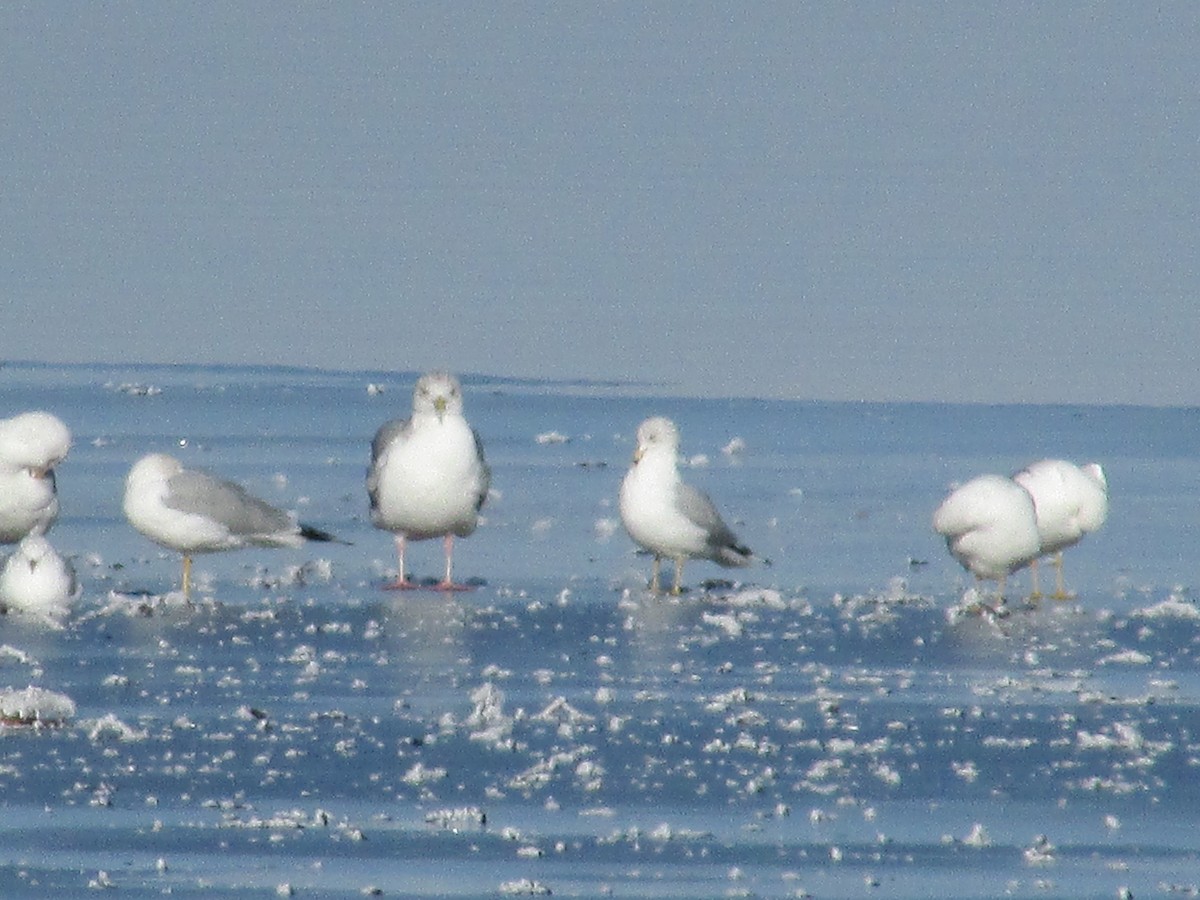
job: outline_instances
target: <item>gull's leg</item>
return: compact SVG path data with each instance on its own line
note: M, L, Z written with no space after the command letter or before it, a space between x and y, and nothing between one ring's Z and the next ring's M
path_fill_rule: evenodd
M189 599L190 595L190 588L192 560L190 554L184 554L183 558L182 579L182 590L185 600Z
M398 576L395 581L384 583L383 590L408 590L417 586L406 579L405 566L406 536L402 533L397 533L394 537L398 560Z
M1038 560L1034 559L1030 564L1031 578L1031 587L1030 601L1036 601L1041 599L1043 595L1040 589Z
M650 583L650 590L652 594L656 594L660 593L660 571L661 557L655 553L652 568L652 575Z
M436 590L452 592L473 590L471 586L464 584L455 584L452 579L452 561L454 541L453 533L447 533L444 538L444 547L446 563L444 580L436 586Z
M675 561L674 581L671 593L674 595L680 595L682 592L682 583L683 558L679 557Z
M1064 582L1063 565L1063 551L1059 550L1055 555L1054 563L1056 570L1056 589L1053 598L1059 600L1067 600L1071 599L1071 595L1067 593Z

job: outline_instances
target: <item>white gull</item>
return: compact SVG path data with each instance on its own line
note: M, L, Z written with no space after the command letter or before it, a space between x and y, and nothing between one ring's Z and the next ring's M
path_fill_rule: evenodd
M126 517L134 528L155 543L183 554L182 592L189 595L192 554L249 547L298 547L306 540L333 541L337 539L328 533L295 521L288 513L252 495L239 485L201 470L187 469L176 458L153 452L136 462L127 476L123 507Z
M64 423L52 414L40 411L31 411L0 421L0 543L16 543L28 534L44 534L54 522L59 511L54 468L69 452L72 437Z
M1095 462L1079 466L1062 459L1044 459L1032 464L1014 476L1014 480L1028 491L1033 499L1041 545L1039 556L1053 555L1056 574L1056 590L1051 596L1056 599L1070 599L1065 589L1063 574L1063 550L1075 545L1086 535L1099 529L1106 521L1108 509L1107 483L1102 467ZM1034 598L1041 597L1036 559L1030 564Z
M659 591L660 567L663 558L674 560L675 566L672 593L680 594L683 564L686 559L707 559L726 567L746 567L755 559L753 554L728 527L707 495L682 481L678 471L679 432L672 420L662 417L651 417L642 422L637 431L637 444L632 463L620 487L619 506L622 523L632 539L655 556L650 587L655 594Z
M943 536L952 555L979 580L996 580L998 601L1003 604L1006 579L1012 573L1028 564L1039 555L1040 543L1032 498L1022 486L1003 476L989 474L976 477L952 491L933 514L933 529Z
M443 537L445 561L444 577L435 587L440 590L464 590L467 586L454 583L452 576L454 536L463 537L473 534L490 485L490 471L486 463L480 438L464 417L462 390L457 378L445 372L431 372L420 377L414 390L411 418L386 422L374 436L366 481L372 522L377 528L393 532L398 560L398 577L384 587L389 589L410 589L418 586L407 578L405 555L407 542Z
M58 554L45 537L32 533L23 539L0 571L0 603L8 610L20 612L52 625L61 626L62 620L69 615L72 601L79 593L74 569Z

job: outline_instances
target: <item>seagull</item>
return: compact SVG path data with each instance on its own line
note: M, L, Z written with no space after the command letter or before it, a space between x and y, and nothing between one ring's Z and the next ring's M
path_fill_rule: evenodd
M680 479L677 464L679 432L673 421L663 417L651 417L642 422L637 431L637 445L631 465L620 487L619 506L622 523L632 539L655 556L650 587L653 593L660 593L660 568L663 557L676 563L672 594L681 594L682 569L685 559L707 559L726 567L746 567L755 559L752 551L743 545L722 519L709 497Z
M52 414L40 411L31 411L0 421L0 543L17 543L28 534L45 534L57 517L59 509L54 472L54 467L66 457L71 444L71 435L64 423Z
M419 587L406 576L405 555L407 542L443 537L445 560L445 578L434 587L443 591L469 590L469 585L455 584L452 578L454 536L464 537L473 533L488 492L491 477L479 435L464 418L462 388L456 376L443 372L431 372L420 377L414 390L411 418L386 422L374 436L366 482L373 526L393 533L398 557L398 577L384 589L405 590Z
M954 490L934 512L933 529L945 537L950 553L979 580L996 580L998 603L1003 604L1006 579L1012 573L1028 564L1040 554L1040 544L1033 500L1025 488L1006 477L989 474L976 477Z
M333 535L305 524L297 524L289 514L252 495L239 485L203 471L185 468L176 458L154 452L143 457L134 464L127 476L123 506L126 517L136 530L159 545L183 554L182 591L186 599L190 590L192 554L243 548L249 546L274 547L298 547L306 540L322 542L338 541Z
M58 627L70 612L71 601L79 594L74 570L54 549L46 538L37 534L30 534L23 539L0 571L0 604L7 609L21 611Z
M1014 476L1014 480L1025 488L1033 498L1041 546L1039 557L1053 554L1056 573L1056 590L1051 596L1055 599L1070 599L1064 587L1063 568L1063 550L1076 544L1087 534L1097 530L1105 523L1108 510L1107 483L1102 467L1097 462L1078 466L1062 459L1044 459L1032 464ZM1031 565L1033 598L1040 598L1036 558Z

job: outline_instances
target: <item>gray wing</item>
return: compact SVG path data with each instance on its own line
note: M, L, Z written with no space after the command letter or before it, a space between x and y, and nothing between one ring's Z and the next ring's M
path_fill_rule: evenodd
M204 516L220 523L232 533L243 536L275 534L293 528L291 520L285 512L253 496L240 486L200 471L186 470L171 477L168 482L168 494L165 500L167 506L186 513Z
M686 518L706 532L706 542L714 560L723 565L747 565L753 554L747 547L741 545L738 538L723 520L709 497L705 493L681 481L676 490L676 503L679 510Z
M491 471L485 459L483 445L479 434L476 430L472 429L477 455L482 471L479 490L476 499L475 508L477 512L482 508L487 496L491 480Z
M366 483L370 504L370 508L373 512L377 507L377 500L378 488L381 475L380 468L380 461L394 440L409 429L410 420L404 419L395 419L384 423L377 431L372 441L371 448L371 457L367 472Z

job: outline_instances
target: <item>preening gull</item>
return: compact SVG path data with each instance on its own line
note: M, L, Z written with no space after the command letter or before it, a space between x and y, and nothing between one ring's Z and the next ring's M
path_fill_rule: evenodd
M445 372L431 372L420 377L414 390L411 418L386 422L374 437L366 480L372 524L376 527L393 533L398 557L398 578L384 586L389 589L411 589L418 586L407 578L405 563L406 542L443 537L446 569L443 580L435 586L440 590L464 590L466 586L453 583L452 574L454 536L465 537L473 533L490 485L490 475L479 436L464 418L462 390L457 378Z
M152 452L136 462L127 476L123 507L126 517L135 529L159 545L183 553L182 591L186 597L190 590L191 558L193 554L243 548L249 546L272 547L298 547L306 540L327 542L338 540L329 533L294 521L289 514L252 495L239 485L200 470L186 469L176 458Z
M73 568L54 549L46 538L37 534L30 534L23 539L0 571L0 602L7 610L15 610L56 625L70 613L71 602L78 595L78 586Z
M659 593L661 560L665 558L675 561L675 572L672 593L680 594L683 564L686 559L708 559L726 567L746 567L754 560L753 552L742 544L723 520L707 495L682 481L678 471L679 432L672 420L662 417L651 417L642 422L637 431L637 445L631 465L620 487L619 506L622 523L632 539L655 556L650 587L652 592Z
M933 518L934 531L944 536L951 554L979 580L996 580L998 601L1003 604L1006 579L1013 572L1028 564L1039 555L1040 543L1032 497L1024 488L1009 478L989 474L976 477L952 491L935 512Z
M1062 459L1045 459L1034 463L1014 476L1014 480L1028 491L1033 499L1041 545L1039 556L1053 555L1056 572L1056 590L1051 596L1056 599L1070 599L1065 589L1063 573L1063 550L1079 542L1083 536L1099 529L1106 521L1108 509L1107 484L1102 467L1095 462L1079 466ZM1031 564L1033 597L1041 597L1036 558Z
M52 414L34 410L0 421L0 543L16 543L29 534L44 534L56 519L59 509L54 471L54 467L65 458L70 448L71 435L64 423Z

